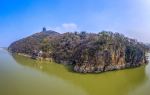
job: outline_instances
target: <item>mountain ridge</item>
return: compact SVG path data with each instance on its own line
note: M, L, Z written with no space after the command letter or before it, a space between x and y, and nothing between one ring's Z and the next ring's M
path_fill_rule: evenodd
M24 38L15 42L10 45L8 49L12 52L15 53L22 53L27 54L31 56L36 59L41 58L45 58L43 59L49 58L49 59L54 61L57 63L68 64L72 64L73 68L74 71L84 73L93 73L102 72L127 68L140 66L149 63L147 59L146 54L149 50L148 46L134 39L131 39L123 35L118 33L114 33L106 31L103 31L97 34L95 33L86 33L85 31L79 32L81 33L75 32L73 33L69 32L61 34L57 32L50 30L47 31L44 27L42 32L36 33L26 38Z

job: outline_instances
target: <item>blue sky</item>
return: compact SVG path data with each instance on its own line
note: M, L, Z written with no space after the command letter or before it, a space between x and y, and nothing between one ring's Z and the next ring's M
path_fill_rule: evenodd
M150 34L150 1L148 0L0 0L0 47L9 46L9 44L16 40L30 35L36 32L40 32L43 26L47 27L47 29L49 29L57 31L63 33L69 31L80 31L84 30L88 32L92 32L96 33L105 30L122 33L128 36L140 40L138 41L149 42L150 44L150 38L149 40Z

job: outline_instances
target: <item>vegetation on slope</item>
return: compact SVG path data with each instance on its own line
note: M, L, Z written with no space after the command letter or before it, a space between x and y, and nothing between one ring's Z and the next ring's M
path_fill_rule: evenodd
M33 56L39 57L39 52L42 51L41 57L46 58L50 58L57 62L57 63L68 64L72 64L74 67L74 71L79 72L85 73L94 72L102 72L112 70L120 69L139 66L147 63L146 53L148 52L149 48L148 46L133 39L128 38L121 34L104 31L101 32L97 34L91 33L85 33L87 32L83 31L80 33L76 32L72 33L67 32L69 33L60 34L54 31L48 31L44 28L43 27L43 31L39 33L37 33L33 35L15 42L10 45L9 50L16 53L22 53L27 54Z

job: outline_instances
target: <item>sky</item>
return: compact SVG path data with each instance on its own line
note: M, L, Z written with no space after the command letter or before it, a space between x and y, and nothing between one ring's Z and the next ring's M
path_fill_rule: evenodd
M34 33L42 31L42 27L46 27L47 29L54 30L58 32L62 33L70 31L70 32L79 31L85 31L95 33L101 32L103 30L122 33L123 34L129 37L134 38L138 40L146 43L150 43L150 0L0 0L0 47L5 47L9 46L12 42L28 36Z

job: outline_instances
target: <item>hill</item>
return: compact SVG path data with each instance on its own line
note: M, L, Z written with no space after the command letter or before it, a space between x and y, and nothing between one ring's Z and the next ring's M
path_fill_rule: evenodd
M77 72L86 73L101 72L127 68L140 66L148 63L146 55L149 49L150 48L146 45L134 39L131 39L123 35L118 33L114 33L106 31L103 31L97 34L93 33L87 33L83 31L79 33L78 32L70 33L69 32L62 34L59 33L54 31L47 31L43 27L43 31L32 35L26 38L24 38L11 44L8 49L12 52L15 53L20 53L27 54L31 56L36 59L41 57L46 59L47 58L51 59L57 63L66 64L70 64L73 66L73 70Z

